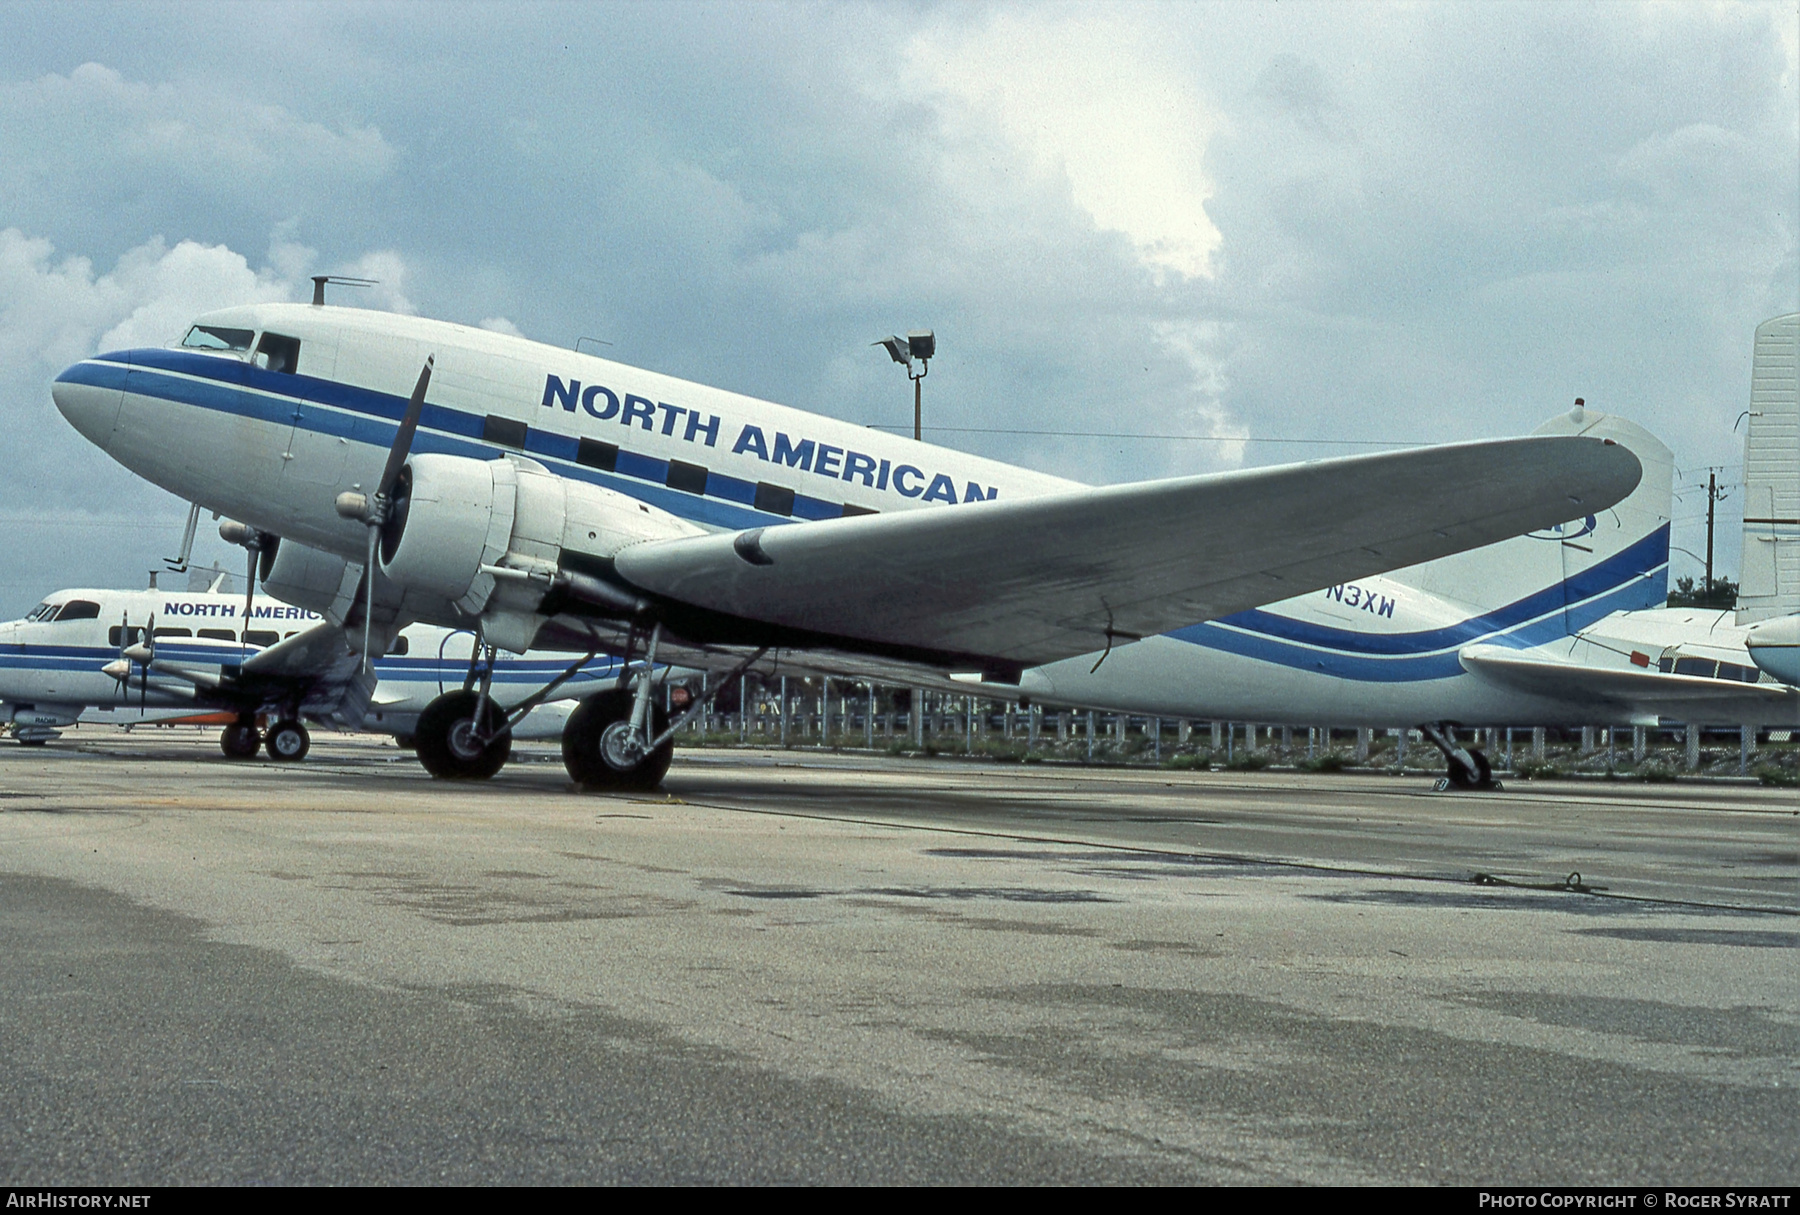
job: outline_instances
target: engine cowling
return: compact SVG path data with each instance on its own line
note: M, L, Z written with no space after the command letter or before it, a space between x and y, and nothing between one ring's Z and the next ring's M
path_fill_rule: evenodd
M565 553L609 558L631 542L700 534L699 527L613 490L555 475L538 463L516 456L487 461L441 454L414 455L397 482L390 516L381 533L381 572L409 593L419 591L446 598L462 613L485 615L491 640L517 650L526 648L538 622L502 621L498 616L532 615L560 569ZM529 577L500 584L489 570L496 567Z
M285 603L320 613L340 624L353 599L361 573L343 558L288 540L279 544L261 576L264 591Z

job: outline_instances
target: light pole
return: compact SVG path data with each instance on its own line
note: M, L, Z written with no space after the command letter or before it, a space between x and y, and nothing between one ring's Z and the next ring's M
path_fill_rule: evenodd
M932 330L910 332L906 338L891 336L873 343L886 348L895 363L904 365L914 386L914 440L922 440L922 408L920 383L928 372L928 362L935 354L935 338ZM919 364L919 369L915 374L912 367L915 358Z

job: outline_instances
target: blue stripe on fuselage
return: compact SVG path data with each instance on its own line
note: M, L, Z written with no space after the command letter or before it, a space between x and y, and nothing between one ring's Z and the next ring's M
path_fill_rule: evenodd
M123 386L136 393L361 443L385 452L391 446L408 398L305 375L272 372L229 359L163 349L111 353L69 369L63 377L75 382ZM754 483L710 470L705 496L666 488L669 460L621 448L613 474L576 463L578 437L530 426L524 454L556 467L557 474L609 488L696 523L731 530L843 516L843 504L796 492L792 517L753 510ZM426 403L412 450L492 460L515 450L479 441L486 417ZM118 385L112 374L125 369L100 360L130 361L128 384ZM112 370L76 373L80 368L108 368Z
M1484 615L1438 629L1406 634L1366 634L1298 621L1259 609L1173 631L1170 636L1199 646L1296 669L1363 682L1408 682L1450 678L1464 673L1457 650L1471 642L1483 641L1522 649L1540 645L1574 633L1615 612L1661 606L1664 597L1654 576L1666 563L1668 530L1666 524L1652 535L1576 577ZM1659 560L1657 565L1642 569L1644 560Z

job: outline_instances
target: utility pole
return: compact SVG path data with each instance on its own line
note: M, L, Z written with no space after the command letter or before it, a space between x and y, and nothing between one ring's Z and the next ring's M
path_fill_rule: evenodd
M1703 594L1710 598L1713 581L1715 508L1717 500L1716 473L1709 472L1706 552L1704 589Z

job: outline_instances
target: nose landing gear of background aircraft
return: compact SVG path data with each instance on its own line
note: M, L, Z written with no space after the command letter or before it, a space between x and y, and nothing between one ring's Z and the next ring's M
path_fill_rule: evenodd
M1419 728L1424 737L1434 745L1446 759L1447 774L1436 783L1435 789L1440 792L1451 790L1480 790L1492 792L1502 791L1504 785L1493 778L1489 761L1481 751L1465 749L1457 740L1455 726L1448 722L1423 724Z
M223 754L230 759L253 759L262 746L262 737L253 718L241 717L237 721L225 727L220 735L220 744Z

